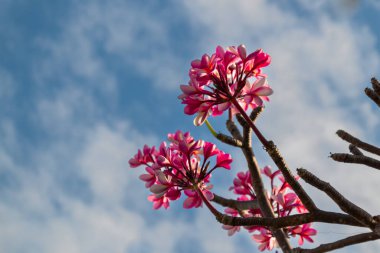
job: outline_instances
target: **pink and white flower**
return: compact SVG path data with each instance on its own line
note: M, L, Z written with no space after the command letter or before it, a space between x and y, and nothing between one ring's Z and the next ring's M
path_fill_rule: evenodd
M269 191L267 196L276 217L284 217L292 214L292 212L303 213L308 212L298 197L292 190L291 186L285 181L280 170L273 171L269 166L265 166L261 171L265 177L269 178L271 190ZM247 172L238 172L233 181L233 185L229 189L238 195L237 200L240 201L246 201L255 200L256 197L252 183L250 172L246 171ZM253 233L252 237L259 245L259 251L270 250L277 246L277 241L268 228L259 226L246 226L245 228L249 233ZM309 223L298 226L288 227L284 229L288 236L299 236L298 244L302 245L305 240L312 242L313 241L311 237L317 233L316 229L311 228L311 224ZM246 210L239 210L239 211L229 208L225 210L225 213L231 216L238 217L263 217L260 209L253 207ZM229 226L223 225L222 228L228 231L228 235L232 235L239 231L239 227Z
M255 234L252 236L253 240L254 240L259 244L258 249L261 251L268 250L272 250L273 248L278 246L277 240L276 239L269 230L265 229L266 228L262 228L258 231L260 232L259 234Z
M177 200L183 191L187 197L184 203L184 208L197 208L202 206L202 199L199 192L208 200L212 199L214 194L210 191L213 185L209 184L212 173L215 169L222 168L229 170L232 159L230 155L220 150L212 143L201 140L196 140L188 133L178 132L168 135L169 144L162 142L158 150L153 147L144 146L143 150L138 150L137 154L129 160L130 167L133 168L144 165L147 173L140 175L140 179L145 182L145 186L154 194L148 198L153 204L154 210L163 207L168 209L170 201Z
M215 53L210 56L206 54L200 59L193 60L189 72L190 79L187 85L181 85L182 94L178 98L182 100L182 104L185 104L184 112L189 115L198 114L194 120L194 125L201 125L210 115L214 116L221 115L226 109L231 109L232 114L239 112L233 103L235 100L245 110L263 105L263 100L269 101L268 96L274 92L267 83L266 76L261 73L261 68L268 66L271 60L270 56L260 49L248 55L244 44L237 47L230 46L225 49L220 46L216 48Z

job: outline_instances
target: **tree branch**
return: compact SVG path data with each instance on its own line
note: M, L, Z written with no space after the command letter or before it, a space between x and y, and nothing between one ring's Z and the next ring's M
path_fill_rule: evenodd
M261 175L260 168L254 155L251 145L251 138L250 129L247 133L247 128L243 126L244 130L244 134L243 145L241 148L246 159L251 176L252 185L254 189L260 209L264 217L267 217L271 219L275 218L271 205L267 197L263 183ZM276 238L279 245L284 252L291 252L291 247L288 239L285 233L282 229L270 228L273 234Z
M377 234L373 232L367 232L369 233L365 233L352 236L331 243L323 244L313 249L308 249L296 248L292 251L295 253L321 253L330 251L346 247L347 246L353 245L361 243L380 239L380 235Z
M349 215L345 214L338 213L325 211L321 210L317 210L313 213L296 214L288 216L274 218L266 217L236 217L223 214L216 217L219 222L226 225L237 226L261 226L275 228L283 228L291 226L295 226L304 224L312 222L320 222L324 223L345 225L359 227L366 227L364 225Z
M380 156L380 148L362 141L359 139L351 135L345 131L343 130L338 130L336 133L340 138L354 145L359 148L360 148L369 152Z
M238 140L243 141L243 138L240 132L235 123L231 120L227 120L226 125L226 126L228 130L234 138Z
M322 180L317 177L310 172L305 169L297 169L298 175L306 182L327 194L340 208L343 211L357 219L360 222L369 227L374 228L376 224L376 222L370 214L364 210L348 200L333 187L329 183Z
M220 205L225 207L229 207L238 210L258 209L259 209L259 206L257 200L245 201L241 201L230 199L225 198L220 196L216 194L214 194L214 199L213 197L212 201Z
M266 150L270 156L282 173L285 179L289 184L300 199L304 205L309 211L310 212L314 212L312 211L317 210L317 208L314 202L299 183L295 178L285 162L279 151L273 142L274 141L269 141L269 147L266 147Z
M371 78L372 87L375 92L376 92L376 94L380 96L380 84L377 79L373 77L374 78Z
M369 88L365 88L365 90L364 90L366 95L376 104L380 107L380 95L376 94L377 93L373 90Z
M380 170L380 161L373 158L362 155L352 155L344 153L334 153L330 155L331 158L336 161L346 163L350 163L363 164Z
M239 147L241 147L243 145L241 141L242 140L239 140L230 136L224 135L226 134L218 133L216 136L216 138L222 142L232 146Z
M352 144L349 144L349 151L354 155L364 155L359 149L358 147Z

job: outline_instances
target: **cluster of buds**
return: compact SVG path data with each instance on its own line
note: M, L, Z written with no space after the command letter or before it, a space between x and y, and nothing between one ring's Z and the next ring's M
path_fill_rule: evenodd
M284 179L279 169L272 173L271 168L267 165L262 171L263 175L269 178L270 181L271 191L266 194L276 217L283 217L288 216L293 213L306 213L307 210L298 197L292 190L289 184ZM238 196L237 200L244 201L255 200L256 196L253 190L252 182L250 172L239 172L233 182L233 186L229 187ZM277 244L276 238L272 234L270 230L264 227L258 226L243 227L253 234L252 237L259 245L259 251L272 250ZM311 236L316 235L316 230L312 228L310 223L297 226L288 227L284 229L288 236L299 237L298 242L301 246L305 240L313 242ZM225 209L225 213L237 217L262 217L262 213L259 208L254 208L246 210L237 210L230 208ZM228 230L228 235L232 235L240 230L240 226L235 226L223 225L223 229ZM279 182L279 186L275 185Z
M242 108L246 111L250 108L254 108L263 104L263 100L268 100L268 96L272 94L272 90L267 83L266 76L261 73L261 68L270 64L271 57L260 49L248 55L247 55L245 45L241 45L236 48L232 46L225 49L220 46L216 47L216 52L210 56L206 54L200 59L192 61L189 73L190 79L188 85L181 85L181 89L183 93L179 97L185 105L184 112L189 115L198 114L194 120L194 125L202 125L210 114L214 116L222 114L225 110L230 109L232 115L239 112L238 107Z
M162 142L157 151L155 147L144 146L143 150L138 150L137 154L129 160L130 167L133 168L141 166L146 166L146 174L140 175L140 179L145 182L146 188L149 188L152 193L147 199L153 203L153 208L158 209L161 207L168 208L170 201L179 200L182 190L187 197L183 204L185 209L202 207L202 195L208 200L212 199L213 195L209 190L213 187L209 182L213 171L218 168L230 169L230 165L232 161L231 155L225 153L217 148L215 144L201 140L195 141L188 132L177 131L175 134L168 134L169 146L166 142ZM214 159L215 165L210 164Z

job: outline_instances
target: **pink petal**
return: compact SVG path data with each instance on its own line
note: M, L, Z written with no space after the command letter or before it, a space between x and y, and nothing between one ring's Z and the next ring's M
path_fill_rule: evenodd
M205 142L203 149L203 154L205 159L209 159L208 158L217 154L219 150L217 149L215 144L209 142Z
M199 59L195 59L197 60L193 60L191 63L191 66L194 68L199 68L201 64L201 61Z
M141 165L141 163L139 162L140 161L134 158L131 158L129 161L129 165L131 168L135 168Z
M191 197L189 197L184 201L183 206L183 208L188 209L192 208L193 206L194 208L195 200L195 199Z
M196 88L193 87L188 85L180 85L180 89L182 90L184 94L188 95L193 93L197 91Z
M139 176L139 179L143 181L149 181L153 179L155 177L153 175L149 174L143 174Z
M224 153L222 152L217 155L217 163L216 167L222 167L228 169L232 168L230 166L230 165L232 161L232 158L230 154Z
M167 190L168 186L160 184L156 184L150 187L150 191L155 194L158 195L164 194Z
M264 76L263 78L258 79L254 82L253 86L257 88L264 86L267 82L267 80Z
M238 48L238 52L241 58L244 59L246 58L246 50L245 45L239 45Z
M197 116L196 117L193 122L195 126L199 126L203 124L206 120L208 116L208 112L199 112Z
M204 196L205 194L206 199L211 200L214 198L214 194L210 191L203 191Z
M261 86L263 87L258 87L260 88L256 89L254 93L258 96L268 96L273 94L273 90L270 87L266 86Z
M222 103L217 105L219 106L217 106L219 111L224 111L228 109L231 105L231 103L229 102L226 102Z
M157 177L158 181L162 184L164 184L164 185L169 183L169 179L167 177L163 172L159 170L159 171L156 172Z

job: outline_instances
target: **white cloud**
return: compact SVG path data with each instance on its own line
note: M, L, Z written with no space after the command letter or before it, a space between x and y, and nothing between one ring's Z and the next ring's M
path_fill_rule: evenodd
M100 1L94 2L89 1L77 5L62 25L63 31L57 38L40 38L37 43L51 53L52 57L39 66L36 72L36 80L43 83L48 83L58 74L68 86L78 79L86 84L114 97L118 85L125 85L132 86L137 84L132 84L118 83L115 77L115 72L124 71L128 73L137 72L149 78L150 82L138 84L143 85L152 84L161 89L172 89L177 88L180 75L178 64L181 60L172 49L169 44L169 23L167 19L170 15L164 11L158 13L156 8L148 4L137 4L130 2L120 1L104 2Z
M137 246L149 245L158 252L174 252L173 248L177 242L177 237L173 236L158 239L155 235L165 231L169 234L177 233L183 237L187 229L185 223L178 223L174 224L165 220L149 224L139 212L131 207L137 208L142 204L144 209L151 208L151 204L146 199L147 193L137 178L139 171L128 169L128 159L143 142L155 142L153 137L143 136L129 127L127 123L116 123L112 128L100 124L88 129L83 148L72 147L71 141L66 144L58 142L51 147L32 150L34 159L30 163L30 168L19 166L8 156L4 152L0 152L2 173L8 173L15 181L14 185L1 192L3 200L0 204L0 209L2 228L0 232L0 251L5 252L69 252L125 252ZM67 191L73 186L65 184L65 169L71 179L80 177L85 184L80 187L88 189L90 196L83 198ZM65 160L68 156L72 160ZM136 189L137 184L142 187ZM75 193L80 194L80 190Z

